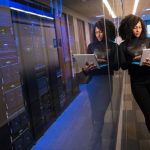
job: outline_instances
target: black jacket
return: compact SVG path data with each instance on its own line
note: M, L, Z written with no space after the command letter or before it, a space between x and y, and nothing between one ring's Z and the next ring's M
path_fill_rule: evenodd
M100 65L100 69L96 70L94 70L96 71L92 73L95 74L93 73L98 74L108 74L108 70L110 74L113 74L114 70L118 70L119 69L118 66L119 66L118 63L118 58L117 60L118 56L118 47L116 43L110 42L112 41L107 42L107 46L106 47L106 43L105 41L101 41L99 42L94 42L90 44L89 44L88 48L87 53L92 54L94 53L99 58L103 58L107 60L107 64L98 64Z
M148 66L140 66L138 61L133 61L133 57L143 54L142 53L143 48L150 48L150 39L147 38L145 41L143 41L137 38L133 38L130 42L125 41L120 44L119 49L119 58L120 66L123 70L128 69L128 73L130 74L132 81L145 82L149 82L150 80L150 67Z

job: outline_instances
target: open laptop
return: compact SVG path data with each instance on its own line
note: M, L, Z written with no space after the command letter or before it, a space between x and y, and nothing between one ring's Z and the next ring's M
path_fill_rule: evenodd
M149 58L150 60L150 49L143 49L142 57L141 58L140 65L142 65L146 58Z
M87 61L90 65L92 63L99 68L99 65L96 58L95 54L73 54L73 57L77 63L80 68L84 68Z

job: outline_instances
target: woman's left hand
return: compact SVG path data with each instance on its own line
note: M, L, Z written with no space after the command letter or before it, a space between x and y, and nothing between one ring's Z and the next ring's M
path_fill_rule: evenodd
M148 66L150 66L150 58L146 58L144 62L143 61L143 65Z
M141 59L141 55L140 55L133 57L133 60L140 60Z

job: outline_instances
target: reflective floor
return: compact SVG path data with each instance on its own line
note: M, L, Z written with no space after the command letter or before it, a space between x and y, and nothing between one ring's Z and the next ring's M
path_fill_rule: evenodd
M145 124L144 118L142 113L134 99L131 93L129 78L128 74L126 78L124 101L124 105L123 120L123 125L122 142L122 149L120 150L150 150L150 134L149 134Z
M106 84L108 81L108 77L95 77L88 84L84 84L80 86L81 92L63 113L56 121L39 140L36 144L31 150L115 150L115 143L114 130L110 102L110 97L108 89L108 84ZM96 90L95 92L95 87L103 90Z

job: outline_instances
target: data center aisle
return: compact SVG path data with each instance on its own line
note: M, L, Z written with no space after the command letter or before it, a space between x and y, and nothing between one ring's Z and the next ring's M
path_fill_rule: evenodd
M44 135L38 142L34 147L33 145L33 150L69 150L69 148L76 149L80 149L81 146L83 149L87 149L87 144L83 142L89 140L85 138L88 138L91 130L90 124L91 125L89 118L91 114L90 115L89 106L90 106L86 100L88 97L86 91L82 91L80 95L75 99L63 113L54 123L47 131ZM83 134L78 134L81 133Z
M110 104L107 108L107 112L106 113L101 110L104 106L105 104L103 95L98 101L97 100L96 102L94 97L91 102L90 100L86 88L86 84L84 84L80 86L81 91L80 93L69 106L47 131L32 148L32 150L114 150L115 146L115 136L113 133L114 128L112 126L112 122ZM94 100L97 105L99 109L93 109L91 105ZM95 114L94 119L97 117L99 120L96 122L93 118L93 113ZM107 93L108 95L108 90L105 90ZM104 113L106 114L104 118ZM99 84L102 86L104 85ZM102 94L101 92L98 93ZM96 105L93 106L96 107ZM104 79L99 79L102 80ZM93 112L95 111L96 113Z
M123 126L122 139L122 149L120 150L150 150L150 132L149 134L145 124L143 115L139 107L136 103L132 95L130 85L129 77L126 72L125 90L124 101L123 122Z

